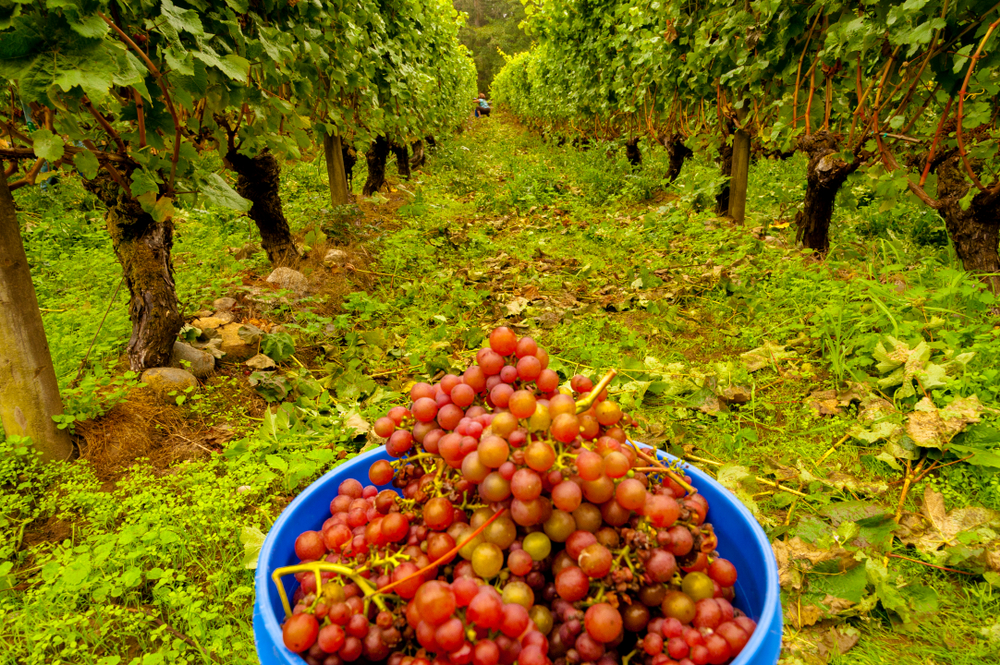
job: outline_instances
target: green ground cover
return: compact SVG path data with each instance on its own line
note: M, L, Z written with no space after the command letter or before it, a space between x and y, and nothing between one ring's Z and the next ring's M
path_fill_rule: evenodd
M114 470L82 460L42 467L20 440L0 441L0 663L252 663L253 545L296 491L367 443L363 425L397 402L408 383L467 366L491 328L502 323L541 341L562 375L620 370L611 393L641 423L635 437L699 461L750 506L776 545L784 586L787 663L982 663L1000 651L1000 513L998 405L996 299L957 268L940 221L913 202L882 211L870 204L875 184L859 175L845 187L835 216L830 256L821 264L796 249L792 217L803 192L804 160L759 160L752 165L747 226L735 227L711 212L719 177L709 154L698 152L673 185L663 182L667 155L644 144L643 166L632 169L619 145L598 144L584 150L545 143L501 118L492 118L441 144L414 178L349 210L329 210L321 162L285 170L283 197L294 232L317 253L335 240L371 257L364 265L327 276L343 284L334 294L295 302L276 297L260 305L256 317L285 326L296 349L280 366L281 387L266 381L252 398L242 368L230 365L168 414L184 433L230 424L232 437L171 464L139 460ZM112 417L115 404L145 404L117 361L129 333L124 294L111 298L121 277L94 201L69 179L53 194L18 192L27 247L58 375L82 427ZM246 219L217 210L190 209L179 219L175 261L180 299L188 313L257 284L269 271L263 252L237 251L255 240ZM79 387L67 389L97 332ZM354 182L364 181L362 159Z

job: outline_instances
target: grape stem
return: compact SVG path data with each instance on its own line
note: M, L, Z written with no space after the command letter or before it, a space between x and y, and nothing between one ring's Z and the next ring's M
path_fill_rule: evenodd
M576 402L576 413L579 414L588 410L594 403L617 374L617 370L611 369L585 397Z
M694 494L698 491L680 476L665 466L658 460L646 454L636 446L633 441L626 442L633 448L638 456L645 461L658 468L671 479L683 488L690 494Z
M390 589L423 574L454 556L466 545L483 532L488 526L505 513L508 509L504 508L497 512L471 534L465 538L453 548L440 557L423 568L380 589L376 592L371 593L383 594Z
M334 572L342 576L350 578L365 594L366 598L375 592L368 580L357 574L355 570L339 564L321 561L315 561L307 563L278 568L271 573L272 580L277 588L287 618L292 615L292 609L285 589L280 578L285 575L301 572L311 572L316 576L317 594L322 591L322 572ZM387 606L381 598L375 595L373 599L380 610L387 610Z

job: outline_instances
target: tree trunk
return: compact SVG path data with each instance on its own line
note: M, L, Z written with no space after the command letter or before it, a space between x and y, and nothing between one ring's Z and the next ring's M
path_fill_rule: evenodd
M57 428L52 416L63 414L63 407L39 308L17 222L14 203L4 173L0 168L0 424L8 436L29 436L46 461L69 459L73 449L68 431Z
M666 175L666 180L671 183L678 177L687 158L693 156L693 151L684 144L684 137L679 133L672 133L664 142L669 158L669 166Z
M738 224L744 224L747 194L750 148L750 136L744 129L737 129L734 135L732 154L732 167L731 172L728 215Z
M410 167L416 169L422 167L426 161L426 155L424 149L424 142L419 140L414 144L410 161Z
M397 166L397 172L400 178L407 180L411 177L409 157L409 152L407 146L403 144L392 143L391 149L396 158Z
M353 191L353 171L357 161L357 154L354 147L342 141L342 156L347 184L348 192Z
M324 151L328 174L331 202L332 206L345 205L350 202L347 178L343 158L343 151L341 143L341 136L324 134Z
M720 215L728 214L730 202L730 179L732 174L733 154L733 148L729 143L725 143L720 147L719 163L721 175L727 178L721 190L716 196L716 213Z
M236 191L243 197L251 201L252 206L248 214L255 223L261 236L262 246L265 250L273 267L297 267L301 258L294 244L288 223L283 213L279 190L280 180L280 166L272 154L266 150L253 158L240 154L235 150L230 150L226 156L226 160L238 175Z
M642 160L640 151L638 145L640 138L636 137L628 140L625 145L626 156L630 164L634 167L641 165Z
M829 229L837 193L848 177L852 173L861 165L861 159L856 159L850 165L836 156L842 136L824 131L811 135L803 136L799 141L799 149L803 150L809 157L807 168L807 186L803 210L798 212L795 219L797 241L802 243L804 247L814 250L819 257L825 256L829 249Z
M130 293L129 314L132 325L132 333L127 348L130 369L137 371L169 365L176 336L184 323L178 309L171 257L173 226L171 218L158 222L108 176L84 182L85 188L95 194L108 208L105 218L114 251L123 269L126 284Z
M943 162L938 168L938 211L944 221L958 256L967 271L979 274L995 293L1000 293L1000 255L997 248L1000 243L1000 191L979 192L972 199L967 209L963 210L960 202L972 185L965 178L960 156L956 154Z
M383 136L378 136L373 142L366 153L366 157L368 168L368 176L363 188L363 196L370 196L382 188L385 183L385 170L386 162L390 149L390 142Z

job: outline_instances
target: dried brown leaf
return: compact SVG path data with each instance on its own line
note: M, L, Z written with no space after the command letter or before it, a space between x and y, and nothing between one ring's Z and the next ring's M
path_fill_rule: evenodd
M801 572L807 571L819 563L832 560L839 560L843 562L850 559L850 555L845 549L838 547L825 549L819 548L807 542L797 536L785 541L778 540L771 544L777 561L781 586L786 588L801 589L802 583Z

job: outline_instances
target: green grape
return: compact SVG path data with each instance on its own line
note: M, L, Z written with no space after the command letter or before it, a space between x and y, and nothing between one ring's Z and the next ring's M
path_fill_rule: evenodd
M540 605L534 605L529 610L529 615L539 632L546 635L552 630L554 621L551 612L547 607Z
M503 553L497 545L487 542L481 542L474 550L472 554L471 561L473 570L476 574L484 579L490 579L496 576L500 572L503 567L504 561Z
M485 541L496 545L502 550L507 550L517 537L517 532L516 525L510 517L505 514L487 526L483 533Z
M559 542L565 542L569 535L577 530L576 522L572 515L562 510L554 510L551 517L543 525L544 531L552 541Z
M484 542L482 534L478 534L473 538L459 550L459 555L466 560L471 560L473 553L478 546ZM471 527L467 526L461 533L458 538L455 538L457 544L464 541L473 530Z
M531 556L534 561L540 561L546 558L551 552L552 547L550 538L544 533L540 532L536 532L527 535L524 539L521 547Z
M518 581L514 581L509 583L503 588L502 599L505 604L510 604L512 603L521 605L530 610L534 602L535 597L533 591L530 586L523 582Z

